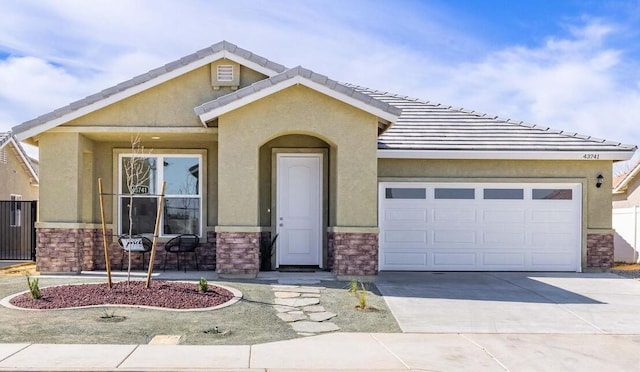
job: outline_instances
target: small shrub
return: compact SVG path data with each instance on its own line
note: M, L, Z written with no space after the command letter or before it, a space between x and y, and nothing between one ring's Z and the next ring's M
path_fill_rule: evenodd
M360 283L361 288L355 292L356 296L358 300L358 308L362 310L367 309L367 296L368 296L366 288L364 284Z
M102 314L100 317L100 318L105 319L109 319L114 318L116 317L115 310L113 310L110 312L106 309L102 309Z
M208 289L208 284L207 280L203 277L201 277L198 284L198 291L201 293L206 293Z
M39 279L37 278L31 280L29 276L27 274L27 282L30 294L31 294L32 299L41 299L41 293L39 287Z
M354 279L352 279L349 284L348 287L348 292L356 294L358 290L358 282Z

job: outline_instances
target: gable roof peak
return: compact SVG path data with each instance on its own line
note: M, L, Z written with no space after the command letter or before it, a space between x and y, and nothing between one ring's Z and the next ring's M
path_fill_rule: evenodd
M285 66L274 62L253 53L225 40L210 46L137 76L50 112L13 127L13 131L19 139L23 140L55 127L63 123L77 118L126 98L212 62L220 58L227 58L269 76L279 74L286 70Z
M281 90L295 84L301 84L339 99L352 105L370 112L387 121L392 122L401 114L402 110L386 102L381 101L371 96L358 91L348 84L343 84L331 79L324 75L316 73L301 66L287 69L281 73L259 81L226 95L205 103L194 108L194 112L198 115L206 127L206 122L215 118L224 113L264 96Z

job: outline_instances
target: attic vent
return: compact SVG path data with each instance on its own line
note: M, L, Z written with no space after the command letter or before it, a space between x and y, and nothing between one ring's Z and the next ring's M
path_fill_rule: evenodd
M1 151L0 149L0 163L5 164L6 164L8 160L7 157L7 153L6 149L2 149Z
M228 82L233 81L233 66L231 65L218 65L217 68L217 80L220 82Z

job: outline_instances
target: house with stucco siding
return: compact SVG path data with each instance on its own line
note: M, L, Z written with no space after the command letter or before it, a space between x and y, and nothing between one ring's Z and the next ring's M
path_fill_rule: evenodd
M37 161L29 157L24 149L13 133L10 132L0 133L0 200L38 200L38 192L39 180L37 172Z
M609 269L613 260L613 234L610 210L611 202L612 162L629 159L637 147L460 109L336 81L300 66L289 68L224 41L12 128L19 138L40 148L40 216L37 228L38 270L42 272L74 272L104 268L97 179L104 181L110 249L117 255L116 237L124 232L128 208L134 208L139 234L151 233L162 183L167 184L159 238L162 243L182 233L198 234L200 267L226 275L256 276L260 269L260 242L276 240L271 262L275 269L298 267L330 270L339 276L374 275L382 270L439 271L576 271ZM152 177L136 191L133 206L127 202L123 167L132 158L131 137L137 135L151 152L143 157Z

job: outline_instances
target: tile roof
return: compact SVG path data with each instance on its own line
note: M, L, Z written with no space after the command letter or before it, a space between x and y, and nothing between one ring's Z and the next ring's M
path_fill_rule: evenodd
M350 85L354 89L386 103L402 109L402 113L397 121L379 137L378 148L392 150L457 150L480 151L579 151L583 152L594 151L632 151L637 147L582 135L519 122L455 108L407 97Z
M246 97L277 85L297 77L301 77L327 88L332 91L351 98L359 102L383 111L395 116L400 115L402 111L400 108L371 96L363 93L352 87L330 79L327 76L319 74L299 66L294 68L288 69L281 73L257 82L226 95L198 106L194 110L197 115L202 115L218 108L223 107Z
M154 69L92 95L86 97L31 120L25 122L13 128L14 133L20 133L74 112L95 103L160 77L180 68L187 66L217 53L225 51L237 56L247 61L251 62L275 73L281 73L286 69L283 65L276 63L226 41L222 41L211 46L164 65L164 66Z

